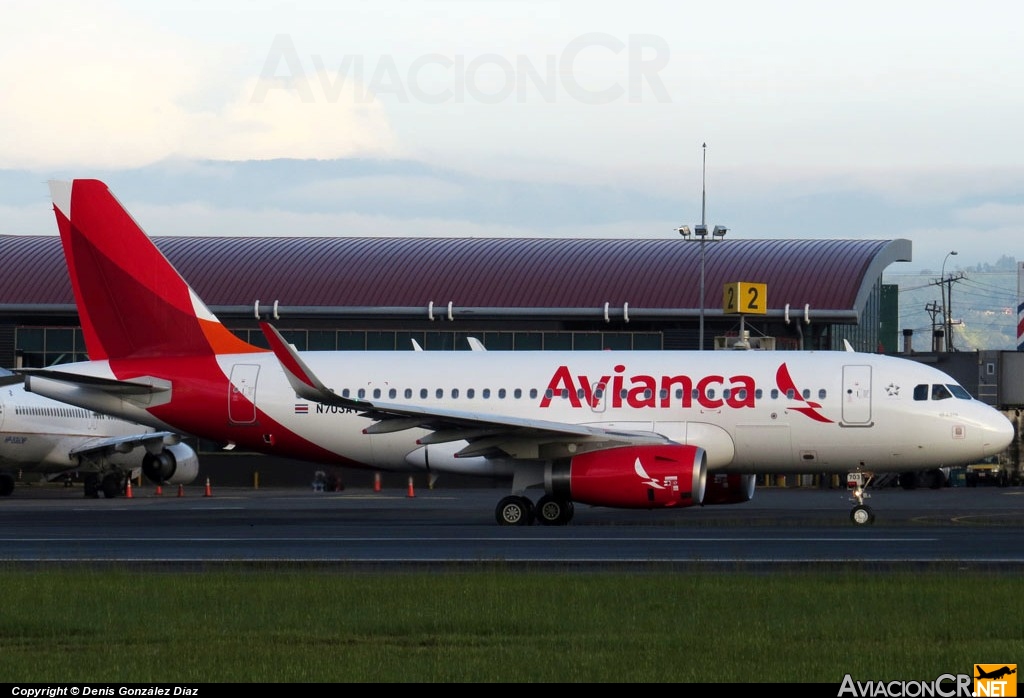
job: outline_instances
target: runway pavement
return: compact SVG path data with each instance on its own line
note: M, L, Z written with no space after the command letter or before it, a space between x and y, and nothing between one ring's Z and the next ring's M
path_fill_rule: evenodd
M80 489L47 485L19 487L12 496L0 499L0 561L24 563L128 563L189 566L240 563L374 565L438 565L490 563L612 569L625 566L635 570L658 566L781 569L798 565L846 564L891 565L949 565L1019 571L1024 564L1024 488L885 489L874 492L868 502L878 515L873 526L855 526L849 521L850 497L844 489L760 488L751 503L672 510L621 510L577 505L575 518L568 526L498 526L493 508L507 492L502 488L421 488L414 491L349 488L340 492L318 492L308 488L211 488L208 497L203 486L168 488L159 496L152 486L134 487L132 498L86 499Z

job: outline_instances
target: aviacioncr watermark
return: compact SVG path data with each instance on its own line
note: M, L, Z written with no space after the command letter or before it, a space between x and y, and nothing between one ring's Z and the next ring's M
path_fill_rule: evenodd
M391 54L369 57L358 54L344 54L336 67L327 65L322 55L310 54L313 79L309 77L291 35L281 33L274 37L250 102L262 104L273 90L286 90L305 103L338 102L347 92L355 103L368 103L387 94L400 103L417 102L434 105L472 101L483 104L536 101L552 103L562 98L596 106L621 101L636 103L649 99L666 104L672 101L660 74L670 61L670 47L663 37L649 34L631 34L624 40L606 33L588 33L572 38L560 52L536 56L484 53L476 55L425 53L399 64Z

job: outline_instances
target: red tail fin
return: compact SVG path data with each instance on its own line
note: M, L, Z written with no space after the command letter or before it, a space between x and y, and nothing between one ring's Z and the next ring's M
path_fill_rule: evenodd
M188 356L266 351L243 342L225 328L189 286L101 181L77 179L71 182L50 182L50 191L90 360L102 360L164 356Z

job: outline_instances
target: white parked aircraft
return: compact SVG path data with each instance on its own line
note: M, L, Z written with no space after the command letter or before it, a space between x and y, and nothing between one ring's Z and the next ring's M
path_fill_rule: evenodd
M25 385L33 392L128 419L261 452L310 461L383 470L471 475L512 480L512 492L496 505L499 524L566 524L573 516L573 502L609 507L656 508L744 502L752 498L758 473L850 473L849 482L870 482L870 473L920 470L967 463L1004 451L1014 436L1009 420L933 367L896 357L848 352L691 351L563 352L296 352L269 323L261 323L271 351L245 343L224 327L100 181L51 182L54 207L91 361L28 372ZM851 520L866 524L874 519L858 486ZM526 494L531 488L544 491L536 505Z
M192 448L181 442L179 435L128 422L84 408L75 407L24 391L22 376L0 369L0 496L12 495L19 473L32 475L45 480L54 480L76 473L82 477L86 496L95 497L102 493L110 499L123 492L128 479L140 471L152 481L162 484L190 484L198 474L198 457Z

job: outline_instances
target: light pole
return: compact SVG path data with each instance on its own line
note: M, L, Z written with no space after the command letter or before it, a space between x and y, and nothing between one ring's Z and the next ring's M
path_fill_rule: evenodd
M949 303L951 303L951 290L947 285L945 274L945 269L946 263L949 257L958 255L957 251L954 250L947 253L943 261L941 272L941 285L943 318L944 338L944 350L948 352L952 346L951 339L952 324Z
M708 236L708 229L706 223L706 143L702 144L703 152L702 177L702 207L701 222L692 232L688 225L681 225L675 230L686 240L696 239L700 244L700 274L699 345L698 350L702 351L704 347L705 280L706 259L705 254L705 243ZM729 229L723 226L715 226L711 232L712 240L722 240Z

